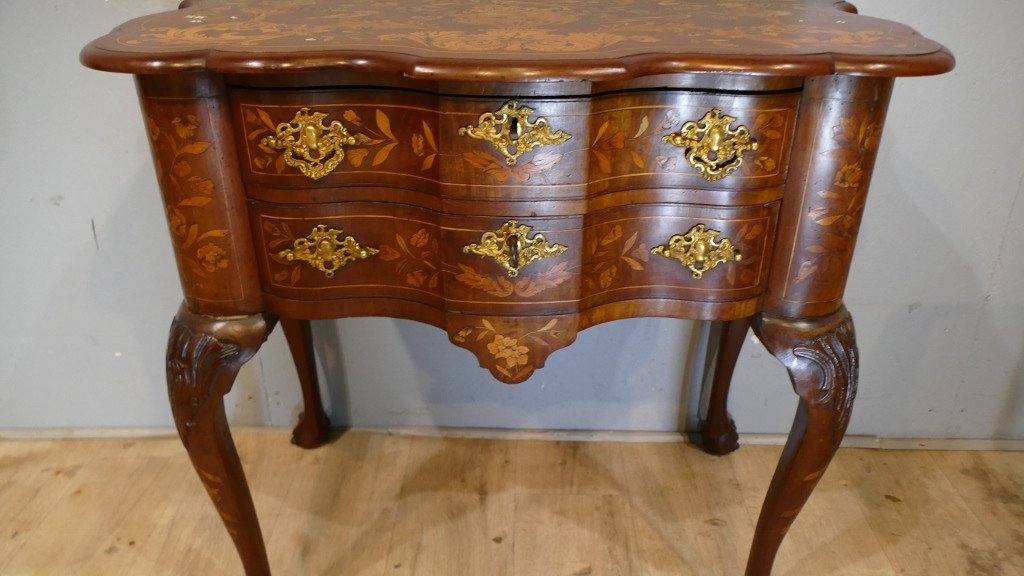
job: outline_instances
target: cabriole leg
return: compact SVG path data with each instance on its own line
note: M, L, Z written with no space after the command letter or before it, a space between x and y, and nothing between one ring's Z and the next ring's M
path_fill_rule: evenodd
M238 550L247 576L269 576L270 572L263 540L249 489L228 426L222 398L231 388L240 367L253 356L267 336L274 322L266 314L218 319L192 313L183 305L172 323L167 352L167 379L172 412L179 435L202 482L219 513Z
M749 319L741 318L724 323L722 330L706 417L702 425L701 438L701 447L710 454L721 455L727 454L739 448L738 436L734 422L727 410L728 395L733 374L749 325Z
M770 352L786 366L800 400L794 423L762 508L756 529L745 576L768 576L784 536L806 502L834 455L846 431L857 388L858 356L852 319L844 307L824 319L797 320L761 315L755 316L751 324L754 331Z
M304 410L297 425L293 430L292 443L304 448L315 448L323 445L328 440L329 430L329 420L324 410L317 376L310 321L281 318L280 322L290 349L297 371L303 396Z

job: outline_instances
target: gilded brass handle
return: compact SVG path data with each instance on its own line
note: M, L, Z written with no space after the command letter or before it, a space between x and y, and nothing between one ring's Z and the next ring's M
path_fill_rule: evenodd
M670 238L667 245L660 245L653 248L650 253L677 260L689 269L695 279L700 279L705 272L729 261L739 261L743 258L728 238L723 238L718 242L714 241L721 233L716 230L706 228L704 224L698 224L682 235L675 235Z
M328 229L322 224L315 227L307 237L294 240L293 249L282 250L278 255L290 261L296 260L305 261L311 266L323 272L327 278L332 278L336 270L357 259L365 259L372 255L377 254L379 250L369 247L360 245L351 235L339 240L339 235L344 231L335 229Z
M497 112L487 112L481 115L476 126L471 125L459 128L459 134L487 141L504 156L508 165L515 165L520 156L541 146L561 143L571 138L571 135L560 130L552 132L545 117L539 117L532 123L528 117L536 111L526 106L519 106L517 100L508 100Z
M509 277L516 277L520 270L536 260L559 255L567 250L567 246L548 243L542 234L538 233L530 237L531 226L520 224L515 220L510 220L495 232L484 232L479 243L469 244L463 248L463 253L472 253L491 258L505 268Z
M738 119L729 115L722 116L720 109L712 109L699 121L688 121L682 125L680 132L667 135L663 138L664 142L686 149L685 156L689 163L708 181L717 181L736 171L742 165L744 151L758 149L758 142L751 136L747 127L742 125L731 131L730 125Z
M265 137L260 141L263 145L279 150L283 150L284 162L288 165L299 169L302 174L314 180L320 179L333 171L345 157L344 147L368 143L370 139L362 134L350 134L338 120L333 121L327 126L322 125L327 116L325 113L317 112L310 114L309 109L304 107L295 116L291 122L278 124L275 135Z

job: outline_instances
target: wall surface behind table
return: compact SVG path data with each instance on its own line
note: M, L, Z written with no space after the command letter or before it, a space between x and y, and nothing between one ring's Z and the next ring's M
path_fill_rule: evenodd
M87 41L129 18L176 7L175 0L66 2L7 0L1 25L4 48L0 61L0 171L4 184L0 261L0 303L5 329L0 336L0 428L57 427L162 427L171 425L163 379L165 330L181 298L156 185L131 77L90 71L77 64L77 52ZM960 63L952 75L898 81L848 291L862 349L862 386L850 433L889 436L1024 437L1024 260L1012 250L1024 241L1021 183L1024 166L1024 118L1015 97L1024 91L1020 63L1024 42L1015 32L1024 21L1024 6L991 0L983 11L952 2L859 2L862 13L905 21L952 48ZM494 382L469 353L450 345L443 331L411 322L382 319L351 319L315 324L322 375L329 383L334 421L362 425L648 430L675 430L693 323L658 319L626 320L590 329L526 383L511 387ZM227 403L234 424L290 425L301 407L296 380L283 338L278 331L243 371ZM782 369L756 343L747 343L737 372L731 409L742 432L787 431L795 402Z

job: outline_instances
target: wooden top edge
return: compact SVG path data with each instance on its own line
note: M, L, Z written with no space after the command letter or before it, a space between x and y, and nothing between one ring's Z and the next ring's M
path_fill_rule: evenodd
M585 11L597 0L569 0L557 5L533 0L512 0L497 7L486 0L467 0L464 10L452 16L444 0L381 0L357 14L334 0L306 0L287 12L272 0L192 1L187 8L132 20L86 46L81 53L82 64L101 70L139 74L154 74L204 70L223 74L271 74L329 70L386 73L426 80L525 82L626 80L652 74L721 73L785 76L844 74L871 76L910 76L939 74L951 70L956 63L948 50L904 25L856 14L853 6L841 0L780 0L768 7L750 0L666 0L655 5L634 5L638 0L603 3L595 15ZM522 21L524 11L534 16L527 27Z
M645 54L617 60L596 60L575 62L572 66L544 65L528 61L506 61L498 69L491 60L424 60L410 55L340 52L322 52L304 55L300 62L294 62L289 54L267 54L257 58L213 50L174 53L159 56L111 52L91 44L82 49L80 60L85 66L102 71L137 74L167 74L205 71L224 74L273 74L333 70L340 72L374 72L398 75L417 80L497 82L619 81L660 74L715 73L797 77L822 76L835 74L886 77L925 76L947 73L955 67L955 57L945 48L912 57L885 58L829 53L806 55L788 60L765 56L721 57L710 59L705 55L675 55Z

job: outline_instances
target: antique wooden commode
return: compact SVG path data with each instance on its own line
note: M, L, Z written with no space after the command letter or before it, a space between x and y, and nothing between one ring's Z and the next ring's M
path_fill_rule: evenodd
M171 328L167 360L169 395L178 432L235 542L248 576L271 574L256 516L221 403L241 366L281 321L302 381L306 409L293 439L306 448L324 443L328 426L318 394L308 320L373 315L413 319L440 327L502 382L522 382L585 327L621 318L655 316L728 321L703 439L706 450L723 454L736 448L736 434L725 408L729 380L748 325L788 369L800 400L795 424L761 511L746 575L767 576L782 539L829 463L845 431L856 391L857 355L853 326L842 297L894 77L948 72L955 61L946 49L901 25L856 15L852 5L834 0L509 0L235 1L193 2L174 12L133 20L83 49L82 61L91 68L135 74L185 298Z

